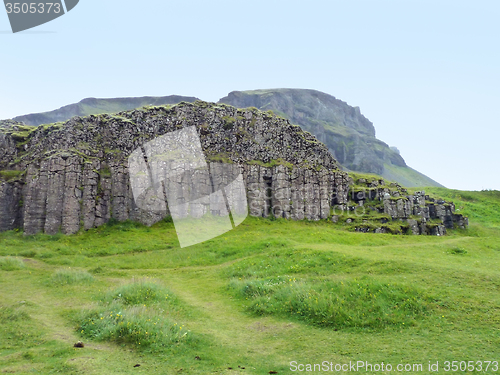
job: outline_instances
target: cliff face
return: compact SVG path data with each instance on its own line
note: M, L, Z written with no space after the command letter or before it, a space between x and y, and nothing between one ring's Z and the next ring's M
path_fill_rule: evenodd
M433 180L408 167L398 151L375 137L375 129L372 123L361 114L359 107L352 107L330 95L315 90L293 89L273 89L269 90L235 91L220 100L220 102L242 108L247 107L255 107L262 110L271 110L315 135L319 140L325 144L336 159L346 170L365 173L372 173L397 182L409 187L418 186L442 186Z
M17 152L16 145L14 139L11 135L6 133L18 132L20 130L19 126L23 126L23 124L10 120L0 121L0 169L4 169L7 165L17 157Z
M167 214L156 216L142 210L135 204L129 182L128 157L133 151L161 135L194 125L200 137L202 148L209 162L239 163L247 186L250 211L252 215L270 216L273 208L279 207L272 214L283 217L314 220L328 217L333 196L341 203L347 203L347 175L340 171L336 162L326 148L312 136L281 118L254 110L241 110L228 106L196 102L196 104L182 103L173 107L151 107L117 114L74 118L65 123L38 127L22 137L19 130L13 129L3 132L2 139L8 150L1 161L4 172L0 188L0 201L2 208L0 216L0 230L23 228L26 234L62 232L68 234L104 224L111 218L122 220L130 219L151 224Z

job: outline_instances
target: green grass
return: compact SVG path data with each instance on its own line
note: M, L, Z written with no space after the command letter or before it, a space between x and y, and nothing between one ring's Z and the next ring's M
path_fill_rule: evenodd
M384 164L384 171L382 175L386 180L396 181L403 186L422 187L432 186L433 187L444 187L434 180L409 167L403 167L390 164Z
M442 237L352 233L326 221L310 222L248 218L234 230L204 243L180 249L172 221L163 221L150 228L129 222L108 225L71 236L24 235L15 231L0 233L0 372L23 374L39 373L90 374L211 374L267 374L271 371L289 375L291 361L307 363L363 361L394 364L440 362L440 374L445 360L499 361L500 352L500 192L464 192L433 188L426 193L454 201L458 210L471 218L470 230L454 230ZM74 348L72 344L82 340L85 348Z
M271 168L278 165L282 165L290 169L294 166L293 165L285 160L281 158L277 158L279 159L274 159L269 161L268 163L264 163L263 161L257 160L252 160L247 162L247 164L252 165L260 165L269 168Z
M11 181L16 179L20 177L23 173L23 171L13 170L0 170L0 179L3 179L7 181Z
M13 257L7 256L9 257L0 257L0 270L7 271L12 271L24 269L26 267L24 263L21 259Z
M137 305L148 306L160 303L163 304L167 304L171 307L180 305L178 298L170 291L166 288L156 283L143 280L141 280L123 285L109 292L103 297L102 302L105 302L109 304L116 303L126 306L132 306Z
M126 308L122 305L118 304L114 304L104 307L99 307L82 313L81 321L78 327L83 337L93 340L115 342L119 344L131 344L138 348L145 348L156 351L168 346L181 343L182 341L190 339L189 333L183 325L178 325L163 316L163 311L159 309L155 309L138 306Z
M345 281L317 280L303 281L287 276L280 276L261 280L244 281L234 280L231 284L231 288L236 291L235 295L250 301L247 309L257 315L273 315L292 318L319 326L328 327L337 329L350 327L378 329L386 329L391 326L406 327L413 325L415 320L424 317L432 299L412 287L387 283L382 283L373 278L363 277L359 280Z
M463 191L441 188L426 188L425 190L428 195L435 198L441 198L455 203L456 209L456 213L461 213L468 217L472 223L480 223L488 227L494 227L498 228L500 225L500 191L491 191L486 190L478 192Z
M84 337L99 341L115 342L119 344L130 344L142 349L146 348L151 351L158 351L164 348L193 340L192 335L183 325L172 320L178 313L181 305L177 297L169 290L155 283L140 281L123 285L104 294L96 307L74 313L79 317L77 329Z
M55 271L51 278L50 283L54 285L64 285L85 284L92 283L94 280L93 276L86 271L73 270L69 269L63 269Z

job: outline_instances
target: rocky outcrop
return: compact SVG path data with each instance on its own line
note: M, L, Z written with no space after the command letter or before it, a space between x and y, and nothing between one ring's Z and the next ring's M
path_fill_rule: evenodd
M22 183L13 181L7 183L7 182L0 181L0 231L11 230L18 228L22 228L23 224L23 197L22 195L23 187Z
M346 205L348 201L348 180L347 175L339 171L323 170L317 171L305 168L288 168L284 165L270 168L255 166L244 166L244 175L247 182L249 214L253 216L273 217L297 220L317 220L329 218L334 202Z
M247 190L248 210L251 216L276 217L297 220L319 220L337 216L337 221L341 221L338 212L346 213L376 202L371 209L385 215L386 221L404 221L414 234L442 234L441 229L431 229L437 226L466 226L466 219L454 213L453 205L434 201L420 195L404 196L404 189L399 186L389 187L382 181L354 180L341 170L327 148L309 133L285 119L253 108L239 109L231 106L197 101L170 106L152 106L113 115L75 117L64 123L45 125L32 129L17 123L3 124L0 128L0 139L5 148L0 160L0 230L23 229L26 234L46 233L51 234L60 232L69 234L99 226L113 218L119 221L132 220L151 225L169 214L168 201L160 211L146 209L134 200L129 173L129 157L134 151L142 149L153 140L177 130L194 127L210 170L216 170L221 164L232 165L229 175L241 174ZM207 191L216 190L217 181L195 181L195 176L178 179L164 186L165 193L174 188L188 193L194 183L210 184ZM186 215L203 215L208 208L181 195ZM391 231L380 225L375 232ZM433 203L421 208L422 200ZM354 229L366 231L366 226L360 225ZM438 224L431 220L442 220Z
M373 178L369 179L357 178L350 181L350 193L351 203L347 209L354 212L362 212L357 221L356 230L364 232L395 232L415 234L445 235L447 229L460 228L465 230L468 226L468 218L456 213L454 203L430 197L423 191L417 191L410 195L406 189L395 183L388 184L382 179ZM391 225L376 225L377 220L380 224L390 223ZM368 226L366 216L372 219ZM371 217L365 213L372 213ZM376 213L380 215L377 219Z
M7 165L17 158L17 153L18 153L16 141L23 141L24 139L33 128L25 126L24 124L11 120L0 120L0 170L4 169Z

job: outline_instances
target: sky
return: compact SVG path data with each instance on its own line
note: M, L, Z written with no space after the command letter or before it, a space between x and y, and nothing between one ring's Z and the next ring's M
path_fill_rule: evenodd
M373 122L379 139L398 148L408 165L450 188L465 190L500 189L500 125L500 5L499 1L395 0L321 0L186 1L81 0L69 14L28 31L12 34L5 10L0 12L0 119L56 109L88 97L111 97L185 95L216 102L231 91L272 88L303 88L320 90L361 109L362 113Z

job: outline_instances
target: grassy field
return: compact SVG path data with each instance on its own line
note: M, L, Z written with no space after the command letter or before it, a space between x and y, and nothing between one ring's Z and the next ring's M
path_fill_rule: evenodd
M17 232L0 233L0 373L31 374L270 374L292 374L299 364L366 362L394 366L392 371L360 368L358 372L369 374L402 373L428 373L429 363L439 362L439 373L445 373L445 361L474 361L474 368L479 369L478 361L500 361L500 192L464 192L434 188L428 193L455 201L458 211L471 217L471 225L468 231L454 231L443 237L350 233L328 222L294 222L249 218L233 231L202 244L180 250L172 222L165 221L148 228L132 223L115 223L72 236L25 236ZM397 364L408 364L410 371L397 371ZM486 373L498 373L493 362ZM73 347L79 341L83 342L84 348Z

